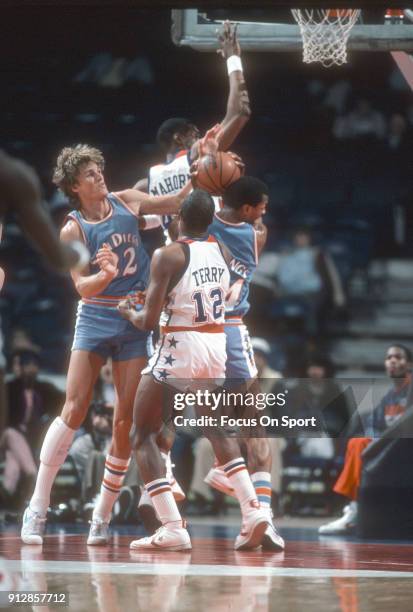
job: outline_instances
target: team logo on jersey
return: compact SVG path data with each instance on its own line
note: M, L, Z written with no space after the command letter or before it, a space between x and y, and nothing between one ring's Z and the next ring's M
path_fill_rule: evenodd
M230 267L231 271L245 279L248 278L249 273L250 271L248 267L244 264L238 260L234 258L232 258L230 262Z
M138 245L138 235L131 233L115 233L110 236L110 241L115 248L123 244L131 244Z

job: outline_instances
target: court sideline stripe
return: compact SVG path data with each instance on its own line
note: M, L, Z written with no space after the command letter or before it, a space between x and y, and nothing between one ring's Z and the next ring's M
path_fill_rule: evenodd
M151 563L131 562L127 563L64 561L26 560L13 560L1 559L1 568L13 571L28 571L36 573L43 572L48 573L93 574L98 573L135 575L151 575L226 576L257 576L318 578L323 577L374 578L413 578L413 572L398 571L316 568L266 567L223 565L164 563L156 564Z

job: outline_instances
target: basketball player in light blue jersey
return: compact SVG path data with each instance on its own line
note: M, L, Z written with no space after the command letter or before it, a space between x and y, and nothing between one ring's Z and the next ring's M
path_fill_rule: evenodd
M137 182L135 187L154 195L163 195L177 193L190 177L190 164L199 156L200 131L190 119L173 117L168 119L162 123L157 132L157 142L165 156L165 162L154 166L150 168L148 178L142 179ZM229 91L226 114L221 123L221 129L218 135L218 150L227 151L250 118L251 113L248 93L243 73L241 58L241 49L237 39L236 28L226 21L218 38L220 47L217 52L227 63L229 82ZM162 223L168 230L172 240L176 237L177 233L176 223L171 223L171 216L163 218Z
M262 220L268 204L268 187L256 177L245 176L232 183L224 192L222 209L216 213L208 231L232 253L230 266L231 274L231 289L226 301L225 327L227 356L226 367L226 382L232 387L240 385L239 390L248 388L250 392L259 391L259 384L250 337L243 320L249 309L249 285L267 238L267 229ZM272 459L268 439L264 438L246 438L248 457L248 467L262 508L267 512L270 523L262 543L263 548L279 550L284 548L284 542L272 523L271 504L271 478L270 474ZM205 480L210 485L228 494L233 494L227 478L223 471L217 466L211 469Z
M88 544L106 544L108 540L108 525L113 505L117 498L129 463L130 452L129 433L131 427L133 403L141 371L146 364L149 347L148 334L140 331L120 316L116 306L122 299L146 288L148 277L148 258L142 247L138 231L138 219L146 213L177 213L185 196L190 190L190 183L175 196L154 197L134 189L108 193L103 174L104 160L100 151L86 145L64 148L58 158L53 181L73 202L75 209L69 216L61 232L63 242L79 240L89 248L91 255L91 264L71 273L74 284L81 298L78 309L74 338L67 379L66 399L61 416L56 418L49 428L41 449L39 470L34 493L24 514L21 536L25 544L42 544L46 513L50 502L50 491L56 475L66 456L76 431L84 421L92 396L94 386L102 366L110 355L113 362L113 374L116 396L113 426L113 438L106 461L103 482L98 502L95 506Z

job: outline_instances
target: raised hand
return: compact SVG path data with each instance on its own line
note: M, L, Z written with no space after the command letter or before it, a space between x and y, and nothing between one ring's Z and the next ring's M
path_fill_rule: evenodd
M238 24L232 24L228 21L225 21L222 29L218 34L218 39L220 47L217 51L218 54L225 59L227 59L233 55L241 56L241 49L239 43L237 39L237 30Z
M203 138L199 140L199 157L203 157L205 155L214 155L217 153L219 144L219 138L222 133L222 128L221 124L217 124L208 130Z

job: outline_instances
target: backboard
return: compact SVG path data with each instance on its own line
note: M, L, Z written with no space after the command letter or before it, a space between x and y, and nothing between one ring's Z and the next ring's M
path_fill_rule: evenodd
M199 51L211 52L217 49L216 30L225 18L238 23L238 36L244 51L277 52L298 51L302 49L302 40L298 26L294 21L290 11L275 10L270 13L270 19L264 18L266 11L255 11L262 20L252 21L247 20L248 12L244 11L245 17L241 20L234 9L223 11L187 9L172 11L172 39L175 44L181 46L189 46ZM384 23L384 17L385 9L371 12L362 10L360 22L355 25L351 31L348 46L349 50L364 51L402 51L413 52L413 24L409 19L405 19L403 23ZM249 13L254 14L254 10Z

